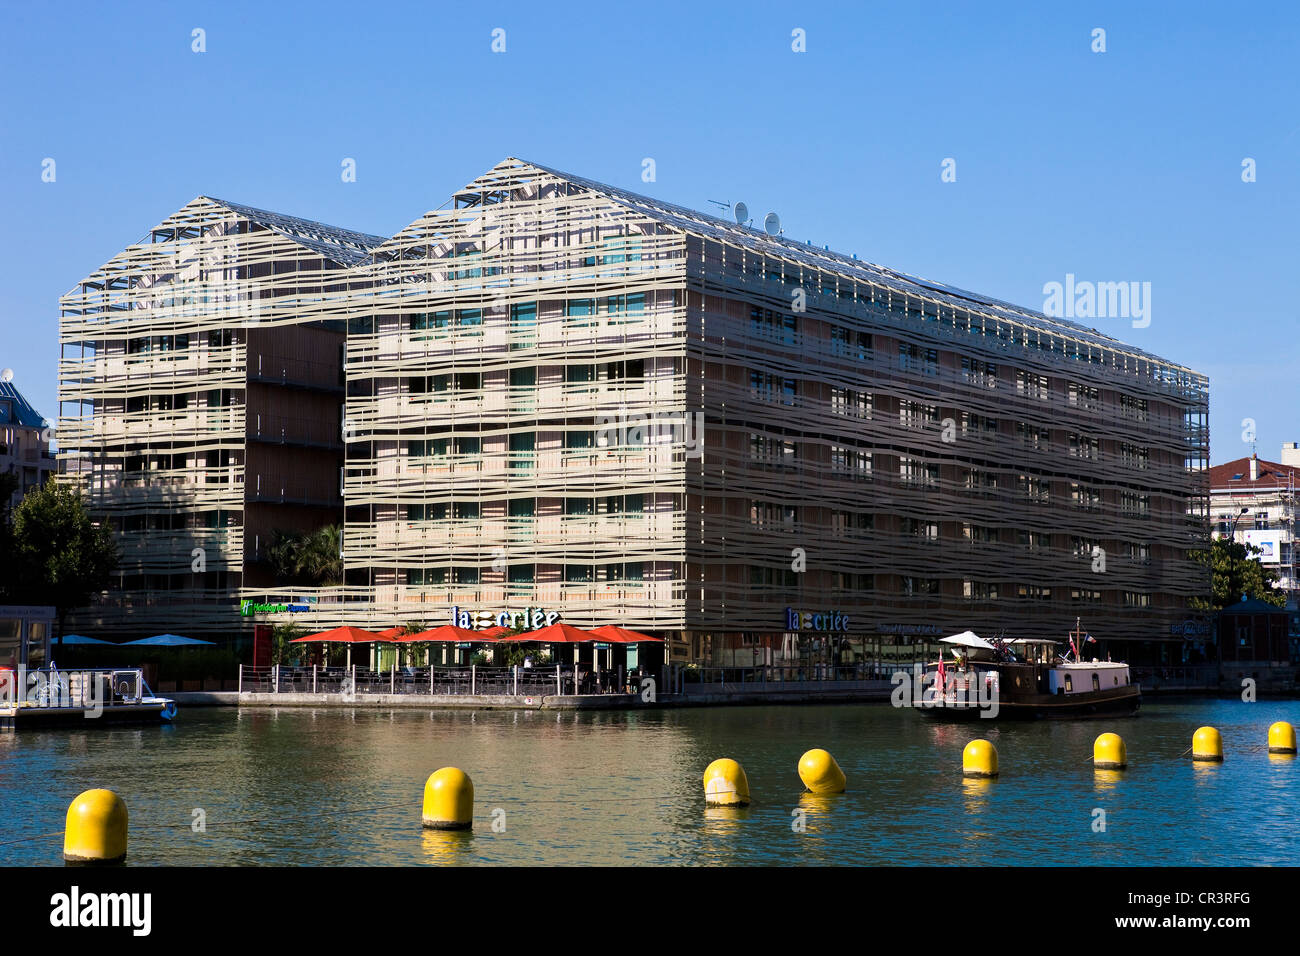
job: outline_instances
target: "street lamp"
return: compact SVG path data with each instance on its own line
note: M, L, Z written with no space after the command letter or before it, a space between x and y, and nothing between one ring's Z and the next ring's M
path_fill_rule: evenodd
M1229 536L1229 540L1235 542L1235 529L1240 518L1250 512L1248 508L1243 507L1240 510L1239 514L1235 516L1230 528Z

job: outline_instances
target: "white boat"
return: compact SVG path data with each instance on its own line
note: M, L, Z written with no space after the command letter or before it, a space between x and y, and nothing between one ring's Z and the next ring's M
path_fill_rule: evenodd
M155 695L149 688L140 668L62 670L57 668L29 669L21 668L0 670L0 728L21 728L43 726L76 726L85 728L127 723L164 723L173 720L178 710L173 700Z

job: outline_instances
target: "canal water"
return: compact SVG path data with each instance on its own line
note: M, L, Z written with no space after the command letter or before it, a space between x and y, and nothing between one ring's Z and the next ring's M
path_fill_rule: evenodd
M433 712L318 709L183 709L176 723L164 727L0 733L0 865L59 865L66 807L81 790L106 786L124 796L131 818L130 865L515 864L742 864L1299 865L1294 817L1300 804L1300 761L1267 754L1266 729L1276 719L1300 725L1300 701L1147 699L1141 717L1109 721L943 724L881 704L690 709L643 712ZM473 833L424 832L419 824L423 783L430 772L448 764L466 770L476 786ZM748 776L754 803L746 810L705 809L700 775L712 758L739 759ZM848 776L850 792L825 798L804 794L795 769L801 753L816 746L831 750ZM996 781L966 781L961 774L961 749L975 736L987 736L999 750L1002 775ZM1127 742L1130 770L1096 773L1090 763L1092 740L1111 729ZM1227 759L1220 765L1193 764L1187 755L1194 729L1207 723L1222 730Z

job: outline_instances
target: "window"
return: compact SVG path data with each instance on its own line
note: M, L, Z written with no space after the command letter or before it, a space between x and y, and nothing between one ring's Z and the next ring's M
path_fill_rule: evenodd
M998 487L998 478L996 473L977 468L970 468L965 474L965 486L967 490L979 496L988 497L996 494Z
M798 326L797 317L792 314L784 314L768 309L761 309L757 307L750 307L750 324L751 332L758 336L779 341L785 344L795 344Z
M1037 426L1021 421L1016 421L1016 434L1019 441L1028 447L1036 450L1048 448L1050 444L1051 432L1048 428Z
M630 562L623 564L614 564L606 567L606 581L615 582L626 584L635 584L641 582L644 577L644 566L642 562Z
M576 516L589 516L594 513L595 503L595 499L588 497L568 497L564 499L564 511L565 515Z
M937 423L939 419L938 407L930 404L903 399L899 403L899 415L900 425L907 428L923 428L932 423Z
M796 459L796 450L794 441L750 433L750 457L752 461L763 463L768 467L778 468L792 466Z
M447 584L447 568L407 568L406 573L407 586L438 586Z
M939 579L902 576L902 594L907 597L936 595L940 593Z
M1069 452L1071 456L1083 459L1094 460L1099 459L1099 439L1082 435L1078 433L1069 433Z
M873 397L872 393L832 385L831 394L831 405L833 414L865 419L871 419L873 410Z
M611 381L617 380L638 381L643 380L645 376L644 359L636 359L605 363L605 379Z
M831 525L833 534L840 536L853 531L868 531L874 529L874 514L854 512L833 511Z
M1036 476L1022 474L1017 476L1017 490L1020 495L1033 501L1041 503L1048 501L1050 496L1050 484L1046 479Z
M604 303L608 322L615 323L632 321L632 317L643 314L645 310L645 293L630 294L606 297Z
M644 510L644 496L640 494L630 494L628 495L620 495L608 496L604 498L604 510L608 515L631 514L641 514Z
M589 430L570 430L565 432L565 448L570 450L589 449L594 447L594 441L593 432Z
M571 323L575 325L590 325L596 313L595 306L595 299L587 299L574 299L568 301L565 315L570 318L585 320Z
M566 384L583 384L596 382L596 366L591 364L581 364L579 365L566 365L564 372L564 379Z
M1149 608L1151 605L1151 595L1148 593L1125 591L1123 594L1123 603L1125 607L1142 608Z
M921 538L928 541L937 541L939 537L939 526L937 522L912 518L903 518L902 523L902 533L907 536Z
M534 389L536 386L536 367L526 367L524 368L515 368L510 370L509 384L512 389Z
M872 453L853 448L836 445L832 445L831 450L831 467L832 471L848 476L856 480L865 480L870 478L872 473Z
M512 433L509 438L509 468L523 470L533 468L534 459L536 432Z
M1070 598L1073 603L1100 603L1102 599L1102 594L1099 590L1071 588Z
M961 412L961 429L963 436L973 437L977 436L996 437L999 431L999 424L997 419L975 413Z
M1042 551L1047 549L1050 544L1050 536L1044 533L1020 530L1017 534L1019 546L1027 551Z
M1018 597L1023 599L1047 601L1051 599L1052 592L1050 587L1035 585L1022 585L1018 586L1017 591Z
M1127 467L1143 470L1149 468L1150 453L1148 448L1128 442L1120 442L1118 446L1120 459L1123 464Z
M510 323L509 328L511 335L523 338L529 338L536 333L537 317L537 304L533 302L512 305L510 311ZM530 348L534 343L525 341L526 342L510 342L510 349Z
M1151 496L1146 494L1140 494L1123 490L1120 494L1120 510L1122 514L1145 516L1150 515L1150 508Z
M1026 397L1038 399L1046 399L1049 395L1049 381L1046 376L1021 370L1016 370L1016 390Z
M589 583L595 580L595 570L593 565L585 564L566 564L564 567L564 579L566 583Z
M1148 402L1144 399L1139 399L1120 394L1120 408L1122 416L1137 421L1146 421L1148 416Z
M963 356L961 360L962 375L966 382L980 387L995 388L997 384L998 369L996 364L969 357Z
M870 333L860 332L837 326L832 326L830 340L831 354L862 360L869 358L873 350L872 337Z
M453 518L461 520L475 520L481 518L481 505L477 502L456 501L453 505Z
M1102 503L1102 495L1100 490L1075 482L1070 482L1071 502L1077 509L1088 511L1100 511Z
M938 354L936 349L919 346L911 343L900 343L899 350L899 366L902 371L909 372L915 372L929 376L938 375Z
M535 517L535 512L536 498L516 498L509 501L508 510L509 517L514 518L531 518Z
M968 600L996 600L998 596L998 584L991 582L986 582L967 579L963 581L963 597Z
M750 500L749 515L750 524L755 527L776 530L794 530L797 512L795 506Z
M997 543L999 539L998 529L981 525L969 524L963 524L963 537L972 544L980 544Z
M1069 381L1067 388L1067 398L1070 404L1085 410L1094 410L1100 408L1100 392L1099 388Z
M938 487L940 475L940 468L938 464L927 463L907 456L900 456L900 479L903 484L924 487Z

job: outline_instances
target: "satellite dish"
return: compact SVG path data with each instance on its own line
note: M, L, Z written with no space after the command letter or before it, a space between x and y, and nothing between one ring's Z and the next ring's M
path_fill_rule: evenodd
M764 229L769 235L774 236L778 235L781 230L780 217L774 212L769 212L765 218L763 224Z
M734 208L734 216L737 224L744 225L749 218L749 214L746 204L742 202L737 202Z
M12 368L5 368L0 373L0 379L4 382L8 382L12 381L14 374Z

